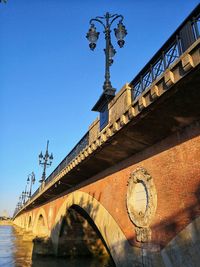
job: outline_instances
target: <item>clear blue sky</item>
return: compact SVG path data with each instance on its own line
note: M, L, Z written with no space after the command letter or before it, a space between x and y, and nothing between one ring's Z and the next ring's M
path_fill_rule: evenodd
M199 2L195 0L144 1L120 0L67 0L8 0L7 4L0 4L0 126L0 215L3 209L7 209L12 214L20 194L25 187L27 175L34 171L38 181L42 174L42 169L38 164L38 155L40 151L45 149L47 139L51 140L49 149L54 155L54 161L52 167L48 169L48 175L53 170L85 133L92 121L99 115L91 110L101 93L104 80L104 55L103 50L105 41L100 24L97 30L101 32L95 52L90 51L85 37L89 27L89 21L93 16L104 15L106 11L122 14L125 18L124 23L128 31L124 48L119 49L113 36L113 44L117 51L111 71L111 77L112 85L118 90L127 82L131 81L134 77ZM37 182L33 190L37 190Z

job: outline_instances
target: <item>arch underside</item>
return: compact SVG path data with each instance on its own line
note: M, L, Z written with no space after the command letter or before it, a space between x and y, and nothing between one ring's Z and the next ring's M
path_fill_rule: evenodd
M58 251L59 237L62 226L63 219L64 219L68 210L72 207L76 206L84 210L90 218L101 235L110 254L116 265L117 266L129 266L133 263L132 259L135 254L134 261L136 261L137 248L133 249L129 244L125 236L114 219L102 205L101 203L94 198L88 194L80 191L76 191L69 195L68 194L66 201L62 205L59 210L56 217L54 226L52 230L51 237L56 247L55 249L57 253Z
M57 255L61 257L63 256L78 257L84 256L104 259L110 261L109 252L103 239L100 233L94 223L88 215L83 209L76 205L72 205L67 211L65 216L62 221L59 237L58 244L58 248Z
M44 209L42 208L41 207L38 211L34 221L33 229L33 233L37 236L42 237L48 236L49 235L48 224L47 216Z

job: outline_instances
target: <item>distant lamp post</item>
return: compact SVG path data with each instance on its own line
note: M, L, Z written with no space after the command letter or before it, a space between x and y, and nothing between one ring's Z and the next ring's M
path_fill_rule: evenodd
M25 203L26 194L25 191L22 191L21 200L22 198L22 205L26 204Z
M32 186L35 182L35 175L33 171L32 173L28 175L27 182L31 181L30 182L30 187L28 195L29 198L31 198L32 192Z
M16 207L16 211L18 211L20 209L21 205L22 204L18 202Z
M20 195L19 200L16 206L14 214L17 212L18 212L18 211L22 206L22 195Z
M43 172L41 180L38 182L41 182L43 184L45 182L46 176L46 168L49 166L51 166L53 160L53 156L52 152L50 156L48 150L49 141L47 141L47 145L45 154L43 157L42 151L39 155L39 165L43 165Z
M94 23L97 22L101 24L103 26L105 35L106 45L105 50L104 48L105 56L105 80L103 86L103 93L95 105L92 110L101 112L105 110L105 105L114 97L115 93L116 90L112 87L110 79L110 66L111 66L113 62L113 58L116 52L111 42L111 26L115 20L119 20L117 27L114 30L116 38L117 38L119 47L122 48L125 42L124 39L125 35L126 37L127 32L122 22L124 18L122 17L124 16L116 14L112 15L107 12L103 17L97 16L97 17L90 20L90 28L86 36L86 37L90 43L89 46L91 50L94 50L99 36L99 32L97 32Z
M18 203L21 204L22 200L22 196L20 194L19 201Z
M24 196L24 200L23 204L26 204L24 203L28 200L26 199L29 198L29 194L28 189L29 179L27 179L27 181L25 182L27 182L25 187L25 191L22 192Z
M18 206L18 210L22 205L22 195L20 195L18 205L17 203Z

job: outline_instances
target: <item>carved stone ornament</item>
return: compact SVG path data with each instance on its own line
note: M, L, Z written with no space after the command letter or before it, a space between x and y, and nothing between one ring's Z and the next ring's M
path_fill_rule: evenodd
M149 228L145 228L135 227L136 235L136 240L139 242L147 242L151 240L151 229Z
M140 242L145 242L150 240L151 235L151 231L149 227L151 221L155 214L157 205L157 196L156 189L154 184L153 179L149 173L143 167L139 167L134 171L132 172L128 182L127 197L126 203L129 216L132 222L137 226L136 229L137 240Z

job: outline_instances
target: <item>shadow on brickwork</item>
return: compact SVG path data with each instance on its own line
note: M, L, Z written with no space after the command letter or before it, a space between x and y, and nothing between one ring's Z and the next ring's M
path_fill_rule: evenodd
M199 250L200 252L200 182L195 192L191 192L194 194L196 200L194 204L189 206L185 208L180 208L178 212L165 219L161 221L157 224L151 226L152 233L153 233L151 241L147 243L139 243L135 240L134 246L137 246L141 248L141 266L156 267L162 267L166 266L175 267L199 267L200 257ZM145 250L145 253L142 251Z
M131 156L130 156L128 160L124 160L117 163L113 163L113 166L106 168L106 170L99 173L95 175L91 178L84 181L79 184L76 185L67 191L69 193L73 192L74 190L78 190L85 186L97 181L103 179L108 176L127 168L134 165L140 164L144 161L153 157L157 156L165 151L169 150L174 147L178 146L200 135L200 120L198 119L190 125L188 125L173 132L168 136L152 145L152 144L148 147L141 151L136 152ZM110 144L108 141L107 145L109 146ZM121 149L121 147L119 147L119 152ZM104 158L105 163L106 162L106 158ZM109 156L112 157L112 155Z
M193 195L195 200L194 204L184 208L180 208L178 212L176 214L172 214L171 216L166 218L162 220L157 224L152 226L152 229L154 233L152 242L156 244L157 243L159 239L159 243L157 244L161 249L165 247L168 242L177 234L183 230L189 224L200 216L200 182L195 192L189 192L187 193ZM160 237L160 232L162 235L162 237ZM198 232L198 229L196 229L196 232ZM173 204L176 205L176 203ZM196 227L196 225L193 226Z
M167 266L164 262L170 262L171 267L199 267L200 257L200 221L199 217L200 213L200 182L195 192L190 192L195 198L194 204L184 208L180 208L178 212L162 220L157 224L152 224L150 227L152 231L152 236L151 241L142 243L136 241L136 238L133 224L133 235L125 242L120 244L122 252L118 257L123 265L119 266L133 267L131 266L142 267L162 267ZM78 206L73 204L67 211L65 215L61 217L59 221L52 230L52 233L58 231L58 237L57 256L65 262L72 262L81 257L83 262L89 259L99 259L100 266L115 266L113 259L105 242L94 222L100 207L94 208L90 202L85 203L85 199L81 199ZM55 253L51 239L40 239L39 237L34 240L33 257L33 266L39 266L35 254L52 255ZM110 228L105 225L104 232L109 234ZM46 267L49 264L45 266L44 261L42 266ZM96 200L100 201L101 196ZM116 243L116 248L120 245ZM128 265L127 262L133 262ZM84 266L90 266L88 263ZM91 195L95 198L95 194ZM97 267L96 262L94 267ZM78 265L72 265L76 266L82 267Z

